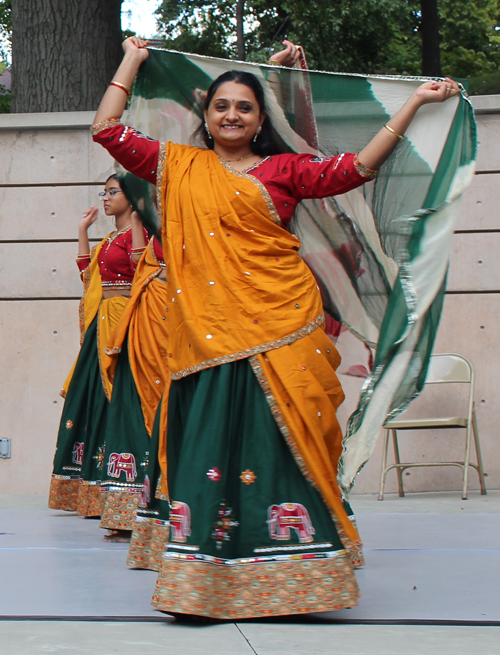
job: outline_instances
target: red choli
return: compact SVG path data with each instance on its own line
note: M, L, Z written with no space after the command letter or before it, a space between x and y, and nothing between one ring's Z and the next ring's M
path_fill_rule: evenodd
M135 272L136 264L132 258L132 231L129 227L126 231L119 234L113 239L110 236L100 249L98 263L102 283L104 287L123 286L131 286ZM90 265L90 258L78 259L77 264L81 273ZM146 245L149 237L146 230L144 228L144 236Z
M246 172L253 175L265 186L271 197L283 224L287 225L292 217L296 205L302 200L312 198L321 198L345 193L363 184L374 177L375 172L365 168L357 160L356 155L349 153L343 153L333 157L320 158L307 154L283 154L267 157L259 164ZM109 151L112 156L131 173L156 185L159 148L159 142L143 135L133 128L123 125L114 119L98 124L92 128L93 140L100 144Z

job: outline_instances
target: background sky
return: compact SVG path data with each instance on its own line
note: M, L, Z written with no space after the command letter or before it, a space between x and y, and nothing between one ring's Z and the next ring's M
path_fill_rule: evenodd
M156 23L156 19L154 13L161 2L160 0L125 0L122 5L122 29L130 29L136 32L139 36L148 37L155 35L157 30Z

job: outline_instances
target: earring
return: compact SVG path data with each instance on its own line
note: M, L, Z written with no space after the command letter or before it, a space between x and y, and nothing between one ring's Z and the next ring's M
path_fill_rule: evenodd
M262 130L262 127L260 126L259 125L254 136L252 140L253 140L254 144L256 142L258 137Z
M207 133L209 139L213 139L213 138L210 132L206 121L205 120L204 125L205 129Z

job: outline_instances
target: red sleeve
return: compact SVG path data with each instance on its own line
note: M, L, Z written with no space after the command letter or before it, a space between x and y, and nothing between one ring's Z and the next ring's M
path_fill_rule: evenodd
M287 225L292 216L296 206L301 200L327 197L345 193L374 178L377 172L363 166L357 159L356 155L349 153L343 153L337 156L320 158L307 154L286 154L271 156L249 172L261 181L269 192L283 224Z
M282 176L281 182L297 200L320 198L342 194L359 186L376 176L376 171L369 171L360 165L355 155L350 153L343 153L333 157L315 157L311 155L290 155L284 168L281 172Z
M82 258L78 258L76 261L78 267L81 275L85 269L90 265L90 256L88 257Z
M138 132L133 128L121 124L117 118L94 125L91 130L93 140L107 149L111 156L127 170L137 176L156 185L156 179L160 142L150 138Z

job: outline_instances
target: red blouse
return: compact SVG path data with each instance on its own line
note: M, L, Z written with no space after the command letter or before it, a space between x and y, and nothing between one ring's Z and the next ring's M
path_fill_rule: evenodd
M296 205L302 200L310 198L321 198L345 193L363 184L376 175L376 171L366 168L359 162L354 154L343 153L333 157L320 158L307 154L281 154L268 157L251 169L245 172L253 175L265 186L271 197L283 224L287 225L292 217ZM156 185L159 149L160 143L141 134L133 128L122 125L116 118L96 125L92 129L93 139L107 149L114 158L130 172Z
M109 236L100 249L98 264L103 288L123 287L127 287L131 286L135 272L136 264L132 258L132 231L130 226L125 230L120 232L114 236ZM77 259L77 264L81 273L90 265L90 257L81 259ZM148 240L147 232L144 228L144 235L146 244Z

